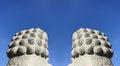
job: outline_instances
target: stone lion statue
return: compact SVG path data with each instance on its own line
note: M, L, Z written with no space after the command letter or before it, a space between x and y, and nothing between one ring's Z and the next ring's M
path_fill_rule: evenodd
M97 31L99 30L94 30L87 28L80 28L80 29L73 33L72 40L72 44L73 42L72 46L73 50L71 52L72 56L71 60L72 58L72 63L67 66L113 66L111 61L110 58L112 57L113 53L112 48L111 50L111 45L108 40L108 39L105 35L104 33Z
M7 66L52 66L52 65L48 63L49 57L48 59L49 51L47 50L48 48L48 44L47 46L48 40L48 38L46 32L45 32L39 28L32 28L28 30L24 30L20 32L15 34L15 35L12 39L11 44L10 42L9 48L7 52L7 54L10 59Z

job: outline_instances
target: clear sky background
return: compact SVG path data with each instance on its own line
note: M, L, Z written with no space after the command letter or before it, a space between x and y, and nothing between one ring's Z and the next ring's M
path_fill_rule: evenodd
M93 29L100 30L100 31L105 33L109 39L110 43L112 44L112 48L114 51L114 55L112 59L114 66L120 66L120 1L118 0L0 0L0 66L6 66L7 63L9 59L7 58L6 53L7 49L12 37L13 37L16 32L20 32L22 30L32 28L38 28L38 27L42 29L46 32L48 33L49 39L49 44L48 42L49 47L49 51L50 53L49 58L50 58L49 62L54 66L66 66L71 63L70 57L71 59L72 41L72 34L77 30L82 27L85 28L87 27Z

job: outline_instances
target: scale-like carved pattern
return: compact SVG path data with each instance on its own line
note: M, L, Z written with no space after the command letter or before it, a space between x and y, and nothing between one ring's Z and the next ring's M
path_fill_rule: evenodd
M20 32L15 34L15 35L12 39L11 44L10 42L9 48L7 52L8 57L11 58L16 56L20 56L25 54L32 55L30 54L35 54L39 56L40 54L41 56L42 57L47 58L49 53L47 49L48 47L47 42L48 44L48 38L46 33L42 30L38 28L34 29L35 28L32 28L28 30L24 30Z
M85 29L81 28L74 33L73 34L72 40L73 44L72 47L73 49L71 53L73 58L84 55L85 54L89 54L90 55L95 54L100 56L104 56L110 58L112 57L113 53L112 49L111 51L111 46L109 42L108 43L108 38L106 37L104 33L100 32L97 30L92 30L88 28Z

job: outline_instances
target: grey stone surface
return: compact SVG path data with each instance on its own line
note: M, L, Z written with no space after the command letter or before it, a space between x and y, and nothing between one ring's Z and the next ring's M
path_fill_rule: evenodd
M72 56L71 61L72 59L72 63L67 66L113 66L113 65L110 59L112 57L113 53L112 48L111 50L111 45L108 40L108 39L105 35L104 33L100 32L97 30L92 30L88 28L80 28L80 29L73 33L72 42L73 43L72 46L73 50L71 52Z
M20 32L15 34L15 35L12 39L11 44L10 42L9 48L7 52L7 54L10 60L9 61L7 65L8 66L52 66L52 65L48 63L49 58L48 57L49 53L48 48L48 38L47 33L42 30L39 28L33 29L35 28L32 28L28 30L24 30Z

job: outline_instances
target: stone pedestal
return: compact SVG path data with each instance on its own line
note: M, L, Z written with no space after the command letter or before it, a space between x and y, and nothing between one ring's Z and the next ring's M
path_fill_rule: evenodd
M109 58L103 56L103 57L96 55L87 55L87 54L83 56L78 56L80 57L73 59L72 57L71 61L72 59L72 64L68 65L69 66L113 66L111 62L111 60L109 60Z
M37 56L34 54L32 55L28 55L18 56L14 57L9 60L8 66L53 66L49 64L48 63L48 57L47 59L40 57L42 56Z

